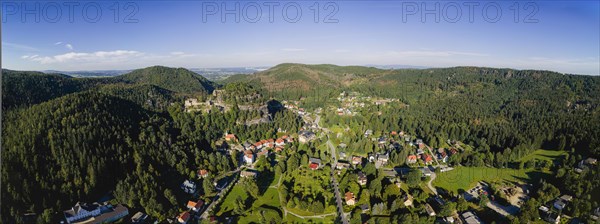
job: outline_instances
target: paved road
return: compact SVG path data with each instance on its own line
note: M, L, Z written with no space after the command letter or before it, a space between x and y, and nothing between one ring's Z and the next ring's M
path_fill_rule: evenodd
M331 178L335 193L336 201L338 212L342 221L343 224L347 224L349 223L343 210L343 206L339 189L337 179L336 181L335 174L335 168L337 164L336 153L335 148L328 137L327 145L331 150L331 155L333 164L331 170Z
M430 147L426 145L426 147L433 158L437 165L432 167L434 168L434 171L431 175L430 178L429 182L427 183L427 187L436 195L438 194L437 190L432 186L432 182L436 179L437 176L435 172L435 168L440 166L439 162L437 159L437 158ZM427 166L426 168L428 168Z
M427 187L436 195L438 194L437 190L432 186L432 182L433 182L437 175L433 172L430 177L430 179L428 183L427 182Z

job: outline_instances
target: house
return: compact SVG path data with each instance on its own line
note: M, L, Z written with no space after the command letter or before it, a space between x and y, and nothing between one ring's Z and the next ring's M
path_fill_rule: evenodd
M244 153L244 162L247 164L252 164L254 161L254 155L252 151L248 150L247 149Z
M597 163L597 159L593 158L588 158L583 162L587 165L596 165Z
M418 150L417 148L417 155L421 155L425 153L424 152L423 149L419 148Z
M342 161L338 161L336 165L336 169L348 169L350 166L350 164L346 162Z
M425 210L429 216L435 216L436 214L434 210L429 203L426 203L425 206Z
M560 218L561 218L559 214L554 212L547 212L546 214L542 216L545 221L555 224L559 224L560 222Z
M345 159L346 157L346 153L344 152L339 152L340 159Z
M378 138L378 143L380 144L384 144L388 141L387 140L384 136L380 136L382 137Z
M407 158L406 163L409 164L413 164L417 162L417 156L415 155L409 155Z
M354 205L355 203L355 198L353 193L351 192L346 192L345 195L345 200L347 205Z
M364 136L364 137L368 137L373 134L373 131L370 129L369 129L365 131Z
M424 149L425 148L425 144L423 143L419 143L421 144L417 144L419 149Z
M573 198L572 196L568 195L563 195L559 198L562 200L566 202L571 202Z
M420 168L421 171L423 176L431 176L432 174L432 173L431 169L427 167Z
M225 140L228 141L230 141L237 142L238 140L235 134L228 134L225 136Z
M364 213L365 213L369 211L370 209L368 204L363 204L359 206L363 214Z
M189 212L185 211L186 212L182 212L177 218L177 221L182 224L186 224L189 220L190 219L190 215Z
M454 148L452 148L448 151L451 152L449 154L450 156L454 155L458 153L458 150Z
M280 138L279 137L276 141L275 139L275 145L278 146L284 146L285 144L285 140L284 140Z
M425 164L430 164L433 160L432 156L427 154L423 154L422 157L423 160Z
M556 199L556 200L553 204L554 207L559 210L563 210L566 207L567 203L567 202L559 198L560 199Z
M440 153L442 154L438 154L438 159L442 161L443 163L447 163L448 157L447 153L445 152Z
M246 177L255 178L258 176L258 172L257 172L253 170L244 170L240 172L240 176L242 177Z
M446 217L445 216L444 220L446 223L451 224L455 222L454 217L450 216Z
M387 154L378 154L377 159L379 161L383 163L383 164L387 164L387 163L389 159L389 155Z
M201 105L201 101L200 103L197 99L193 98L188 98L190 99L185 100L184 105L186 107L196 106Z
M275 140L273 139L269 139L267 140L266 141L266 147L271 148L275 146Z
M374 162L376 160L377 154L375 153L368 153L368 156L367 157L369 162Z
M397 135L397 132L396 131L392 131L391 130L390 135L395 136Z
M367 176L362 172L358 172L357 179L358 183L361 185L366 185L367 183Z
M337 146L341 148L345 148L348 146L344 143L341 143Z
M479 224L481 223L480 219L472 212L468 211L461 214L462 218L466 224Z
M254 150L255 148L256 147L252 144L248 142L244 142L243 145L244 149L250 150Z
M205 169L200 169L198 172L198 176L202 178L206 178L207 177L209 172Z
M265 148L262 149L262 150L257 153L257 157L266 156L264 157L268 156L268 152L270 152Z
M415 142L415 144L420 145L418 144L423 144L424 143L422 139L416 139Z
M137 212L137 213L133 215L131 219L131 223L144 223L145 221L148 217L149 216L141 212Z
M276 146L275 148L275 152L280 152L284 150L285 149L281 146Z
M263 146L262 142L259 141L259 142L254 143L253 145L253 149L257 149L259 150L263 148Z
M187 206L187 208L192 210L192 211L196 212L200 211L200 210L204 204L205 203L201 200L197 200L199 201L188 201Z
M181 189L185 191L184 192L191 194L195 193L196 189L196 185L193 181L189 180L185 180L181 185Z
M353 156L352 158L352 162L350 162L354 165L357 165L362 164L362 157L358 156Z
M398 135L401 137L403 137L405 134L405 132L401 131L400 131Z
M90 221L90 223L105 223L114 222L130 214L129 213L128 209L122 205L113 206L109 204L100 205L100 204L95 202L91 204L79 202L69 210L64 211L65 220L69 223L81 223Z
M315 133L314 133L310 131L300 131L299 134L299 139L300 143L307 143L315 139L316 137Z
M115 222L119 220L128 215L129 215L129 213L128 209L124 206L119 204L119 205L113 207L112 205L107 205L101 206L101 214L98 216L93 217L93 221L89 222L90 223L110 223Z
M403 198L405 207L412 206L413 206L413 199L412 195L408 194L404 195Z
M309 168L313 170L319 169L321 166L321 160L316 158L310 158L309 161Z
M77 202L72 208L63 212L67 223L71 223L73 222L91 217L97 216L101 214L100 205L101 204L96 203L90 204Z

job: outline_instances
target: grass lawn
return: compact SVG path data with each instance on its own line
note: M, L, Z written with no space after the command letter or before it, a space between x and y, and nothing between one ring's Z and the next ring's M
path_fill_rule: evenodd
M277 189L273 188L268 188L267 191L254 202L252 207L255 208L265 205L280 208L281 206L280 202L279 193Z
M245 189L243 189L241 185L235 185L231 190L223 201L218 212L217 211L216 215L219 216L226 212L231 211L232 211L234 207L235 200L239 195L245 201L248 197L247 192L246 194Z
M466 191L475 186L478 181L494 182L499 181L522 182L528 182L550 174L534 170L522 170L506 168L503 169L486 167L455 167L454 170L438 174L437 178L432 182L433 186L445 189L456 193L460 189L461 189Z
M460 189L467 190L475 186L478 181L484 181L489 182L502 181L517 182L521 183L534 181L546 177L550 175L549 171L541 171L532 169L524 170L506 168L476 167L455 167L454 170L438 174L437 178L433 182L434 187L439 187L451 191L456 192ZM547 150L539 149L528 155L521 158L520 161L528 161L533 159L542 160L547 160L551 161L563 158L569 153L565 151Z
M284 220L290 223L334 223L335 219L336 216L328 216L324 218L320 219L320 218L310 218L303 219L290 214L288 214L287 218Z
M554 160L564 158L567 154L568 156L568 152L564 151L551 150L547 150L539 149L530 154L526 156L521 158L520 161L528 161L533 159L542 160Z

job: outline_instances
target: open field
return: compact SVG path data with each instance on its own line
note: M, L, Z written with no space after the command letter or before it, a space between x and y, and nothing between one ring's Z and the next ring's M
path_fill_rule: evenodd
M433 186L456 192L459 190L467 190L475 186L478 181L494 182L499 181L504 181L524 183L550 175L549 171L542 171L531 169L523 169L523 170L507 168L477 167L455 167L455 169L451 171L438 174L437 178L433 182ZM533 159L542 160L549 160L551 161L563 158L569 153L565 151L546 150L540 149L520 159L520 161L528 161Z
M438 174L437 178L433 182L434 187L442 188L454 192L458 192L458 190L467 190L475 186L478 181L494 182L499 181L519 182L522 183L541 178L550 174L530 169L532 170L522 170L506 168L503 169L486 167L455 167L454 170Z
M528 161L533 159L542 160L554 160L563 158L569 153L565 151L549 150L547 150L539 149L528 155L520 159L520 161Z
M227 195L220 206L220 208L216 215L219 216L226 212L233 211L235 200L239 195L243 200L247 200L248 196L244 189L243 189L241 185L235 185Z

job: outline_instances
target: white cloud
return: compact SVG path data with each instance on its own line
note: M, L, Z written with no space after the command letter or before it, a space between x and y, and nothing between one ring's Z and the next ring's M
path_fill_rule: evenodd
M5 47L8 48L16 50L25 51L39 51L37 48L26 45L13 43L7 42L1 42L2 48L4 49Z
M59 41L60 42L57 42L53 45L61 45L63 43Z
M59 55L39 57L36 54L36 57L27 57L22 59L27 59L44 64L71 63L89 62L100 63L106 62L117 61L129 60L143 56L144 54L137 51L118 50L114 51L100 51L89 53L79 52L71 52Z
M65 44L65 47L69 49L69 50L73 50L73 46L70 44Z

